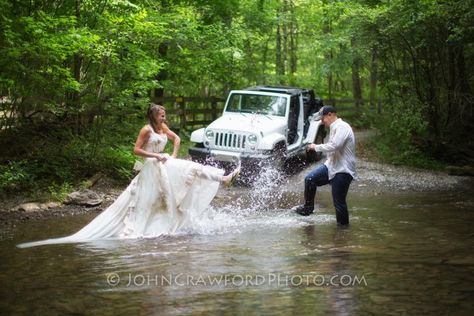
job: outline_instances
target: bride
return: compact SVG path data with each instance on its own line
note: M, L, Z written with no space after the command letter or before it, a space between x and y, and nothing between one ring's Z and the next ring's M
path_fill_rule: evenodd
M176 232L179 228L191 223L193 217L198 216L207 208L216 194L220 184L230 185L238 175L240 171L240 165L230 175L224 175L224 171L214 167L202 165L188 160L176 159L181 139L165 124L166 114L165 109L162 105L151 104L148 113L149 124L145 125L140 131L135 144L134 153L146 159L138 175L133 179L129 185L110 206L87 225L76 233L66 237L20 244L18 247L23 248L49 244L85 242L99 239L112 238L127 238L152 237ZM168 139L173 140L173 151L171 156L163 152Z

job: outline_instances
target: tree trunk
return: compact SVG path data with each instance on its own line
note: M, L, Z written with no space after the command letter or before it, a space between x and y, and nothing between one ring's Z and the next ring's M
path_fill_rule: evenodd
M472 118L471 106L468 97L470 94L470 88L469 81L466 70L464 55L464 49L462 44L448 45L448 66L449 80L447 96L449 109L448 110L450 123L449 129L456 129L466 123L466 119ZM453 131L448 130L448 134Z
M331 100L333 99L333 86L334 86L332 70L333 51L332 48L325 54L326 64L329 64L327 77L328 87L328 99ZM323 26L323 34L328 34L328 36L331 32L331 22L330 18L326 18L324 23ZM326 6L328 5L327 0L323 0L323 14L328 17Z
M282 64L282 75L285 75L287 70L286 67L288 56L288 42L289 44L288 37L288 0L283 0L283 5L281 15L283 17L282 30L283 39ZM281 78L281 83L283 83L283 81Z
M276 72L277 76L281 76L284 75L284 69L282 53L282 49L281 30L280 23L279 21L277 25L276 36Z
M70 93L68 102L70 106L70 108L74 114L75 118L75 133L80 134L81 118L79 111L80 105L80 95L78 91L74 91ZM73 61L72 70L74 78L77 82L81 81L80 74L81 76L82 56L76 52L73 57ZM78 22L80 19L81 7L80 9L81 2L80 0L76 0L75 5L75 15ZM93 122L93 118L90 118L87 120Z
M271 37L268 37L267 42L266 40L262 55L262 72L265 73L267 68L267 60L269 53L268 54L269 49L268 47L271 40ZM262 84L266 84L267 82L266 76L259 75L262 77Z
M168 44L164 43L161 43L158 48L159 56L164 59L166 59L166 57L168 49ZM160 70L160 72L155 76L156 80L160 83L166 80L168 76L166 70ZM164 88L160 87L159 88L155 88L153 92L153 97L163 97L164 95Z
M291 74L295 74L297 70L297 35L298 37L297 23L294 10L294 4L292 0L290 3L290 14L291 18L290 27L290 72Z
M377 58L377 53L375 49L374 49L372 53L371 63L370 68L370 105L372 109L375 109L377 102L376 97L377 99L377 83L378 79Z
M362 98L362 92L360 74L360 58L355 51L355 42L352 38L351 43L353 54L355 53L352 63L352 87L353 97L355 101L356 107L358 108L361 102Z
M332 68L329 68L328 77L327 76L328 82L328 97L331 101L333 98L333 84L334 86L333 79L333 75L331 69ZM330 64L333 58L333 55L332 48L329 53L326 57L329 61Z
M458 50L457 63L459 83L460 91L462 94L467 95L471 94L471 88L469 82L469 77L467 74L465 61L464 52L464 45L461 44Z

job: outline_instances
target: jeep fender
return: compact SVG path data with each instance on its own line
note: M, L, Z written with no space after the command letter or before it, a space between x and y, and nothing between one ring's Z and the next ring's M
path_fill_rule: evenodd
M316 138L318 132L321 126L323 126L321 120L316 120L318 121L311 120L310 123L306 138L305 138L304 142L309 144L314 142Z
M205 128L201 128L197 130L196 130L191 133L191 137L190 138L191 142L199 143L203 143L205 138L204 135Z
M279 134L273 134L263 137L259 145L259 149L264 150L270 150L274 149L275 144L279 143L280 142L286 143L286 139L283 135Z

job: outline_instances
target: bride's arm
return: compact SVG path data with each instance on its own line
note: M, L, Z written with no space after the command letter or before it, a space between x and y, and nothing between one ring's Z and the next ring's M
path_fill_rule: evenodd
M173 150L172 157L176 158L177 157L180 146L180 137L170 129L169 129L167 125L163 124L163 127L164 131L169 139L173 141Z
M144 146L148 140L149 137L151 132L150 129L145 126L140 131L134 146L134 154L143 157L155 158L159 160L160 161L166 161L166 157L163 155L156 153L147 151L143 149Z

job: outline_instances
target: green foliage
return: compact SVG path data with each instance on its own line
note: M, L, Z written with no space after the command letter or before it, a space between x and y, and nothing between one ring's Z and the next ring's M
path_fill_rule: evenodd
M379 117L372 107L364 106L357 113L353 107L347 109L347 118L355 127L370 127L376 122L382 136L378 147L394 162L429 166L426 156L456 161L462 149L473 145L459 146L474 126L472 94L474 57L473 0L378 1L366 0L334 1L254 0L230 1L60 1L0 0L0 191L46 188L54 183L50 192L61 192L100 171L124 179L129 178L134 158L131 152L137 132L144 123L144 114L151 96L158 94L169 96L225 96L228 90L258 84L281 84L314 88L319 96L333 98L352 97L359 88L363 99L397 100L383 102L383 118ZM190 136L182 132L182 157ZM466 148L462 161L468 161L472 149Z
M370 108L366 107L362 107L358 112L353 110L350 112L346 112L338 110L339 115L346 121L348 121L351 125L353 127L357 129L373 129L375 126L375 124L380 118L375 109Z
M384 158L390 162L396 164L401 164L424 168L432 168L439 169L442 165L427 155L427 151L426 144L423 140L427 138L427 123L423 116L426 105L421 104L414 100L404 100L393 103L391 110L387 112L380 120L376 121L376 126L381 132L376 142L376 146Z
M27 160L19 160L6 163L0 166L0 192L6 192L15 191L23 189L25 184L33 180L32 169L29 165Z
M133 174L133 164L136 158L133 154L132 150L132 146L120 145L122 146L105 147L99 152L97 164L100 171L113 176L123 179L130 179Z
M20 133L12 133L1 139L0 144L2 148L9 148L11 151L5 151L0 162L0 193L6 193L18 190L22 190L30 192L40 191L49 192L54 199L59 199L68 188L80 185L82 181L86 180L100 172L114 178L128 181L131 177L132 168L135 158L132 153L136 134L143 124L138 118L130 117L128 124L106 125L111 127L104 130L105 137L97 144L96 139L97 129L92 129L84 135L76 135L71 129L65 129L62 125L56 126L52 125L48 126L47 134L43 133L45 126L41 125L32 127L28 131ZM17 156L22 156L22 160L8 161Z
M48 193L47 200L51 200L59 202L64 202L69 193L73 190L73 186L68 182L63 182L65 183L59 184L54 183L48 186Z

